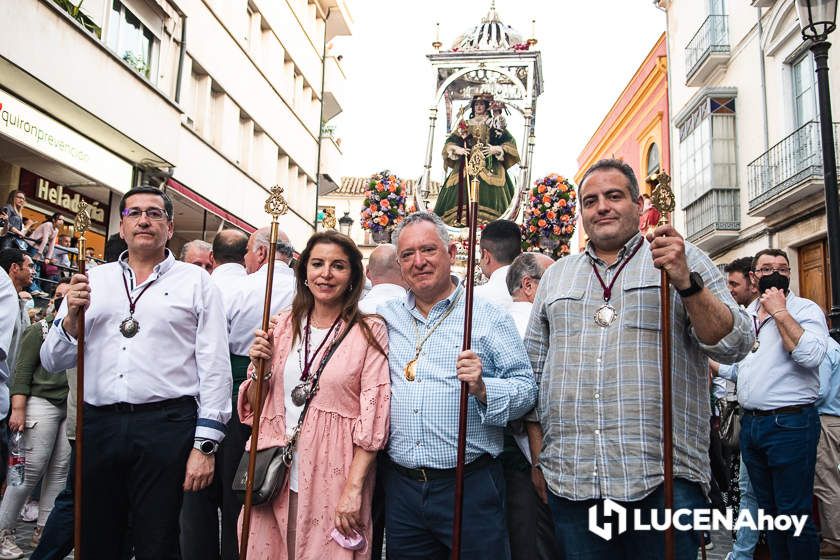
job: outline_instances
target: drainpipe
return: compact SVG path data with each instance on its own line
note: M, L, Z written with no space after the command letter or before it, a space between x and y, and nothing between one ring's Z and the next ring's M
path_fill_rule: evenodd
M762 42L763 32L763 26L762 21L761 8L756 8L757 16L757 28L758 34L759 56L760 88L762 92L762 107L764 152L769 151L769 129L768 108L766 88L766 78L765 55Z
M325 80L326 58L327 29L328 23L332 8L328 8L326 16L324 20L324 32L322 46L322 71L321 76L320 105L317 157L316 160L316 183L315 204L313 224L313 230L317 232L317 219L319 203L319 198L321 182L321 176L320 169L322 153L324 104Z
M180 44L178 65L174 99L176 103L180 103L180 98L182 82L182 75L185 55L186 47L186 40L187 18L185 14L181 14L181 35Z

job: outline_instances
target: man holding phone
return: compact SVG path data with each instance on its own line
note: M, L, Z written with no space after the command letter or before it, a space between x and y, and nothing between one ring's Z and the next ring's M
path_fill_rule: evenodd
M759 297L747 307L755 328L756 341L750 354L736 365L721 370L720 375L737 381L738 400L743 410L741 429L741 453L761 509L768 515L808 515L804 530L796 537L793 528L787 531L768 531L768 541L774 559L817 559L819 555L819 538L811 518L816 452L820 434L820 422L815 403L819 389L819 368L826 352L828 332L824 313L816 303L793 294L789 289L791 269L787 253L778 249L765 249L757 253L753 260L752 281L758 286Z

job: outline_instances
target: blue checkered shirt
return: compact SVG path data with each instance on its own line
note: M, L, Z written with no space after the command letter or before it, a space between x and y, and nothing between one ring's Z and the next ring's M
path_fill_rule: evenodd
M615 264L608 267L589 246L585 253L565 257L550 267L541 279L524 341L540 389L538 415L545 435L540 461L549 488L553 494L572 500L602 498L626 501L640 500L663 482L662 429L660 271L653 266L649 243L639 233L624 245ZM708 289L729 308L734 319L733 329L715 345L704 345L697 339L679 295L672 288L671 311L674 476L703 484L708 489L710 475L708 454L710 406L708 372L708 357L723 363L735 363L748 353L755 339L750 318L733 300L716 265L701 251L686 241L688 268L701 274ZM603 291L592 269L593 261L608 285L622 262L641 242L642 246L616 279L610 302L619 315L614 324L603 329L594 322L593 315L603 303Z
M437 303L425 318L415 307L413 294L383 304L377 309L388 325L389 343L389 361L392 387L389 455L396 463L409 468L452 468L456 466L460 385L455 373L455 364L462 345L465 304L462 285L453 277L458 286L449 297ZM468 406L466 464L484 454L497 456L502 452L504 427L512 420L522 417L535 406L537 388L528 359L512 318L497 306L480 298L475 298L473 311L472 348L482 361L482 376L486 385L487 403L482 404L470 394ZM416 367L416 379L412 382L405 380L404 367L415 355L417 323L421 339L454 302L456 307L423 345Z

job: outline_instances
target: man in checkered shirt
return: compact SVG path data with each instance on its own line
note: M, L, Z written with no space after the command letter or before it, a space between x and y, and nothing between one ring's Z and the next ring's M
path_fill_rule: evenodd
M704 508L710 475L708 463L710 401L708 379L708 358L728 364L742 359L752 347L754 336L749 318L733 300L718 269L704 253L686 241L670 226L660 226L649 243L637 229L642 202L634 173L628 165L618 160L601 160L586 171L579 190L583 226L589 237L586 252L561 259L542 277L524 342L540 389L537 413L544 434L541 453L531 478L550 506L554 517L555 532L565 555L579 560L611 558L664 558L663 532L633 530L631 513L629 530L606 541L588 530L588 510L608 498L631 510L642 510L642 520L650 521L650 509L663 507L663 432L662 427L660 270L667 270L671 289L671 327L674 460L674 508ZM676 531L676 559L695 560L699 543L699 533Z

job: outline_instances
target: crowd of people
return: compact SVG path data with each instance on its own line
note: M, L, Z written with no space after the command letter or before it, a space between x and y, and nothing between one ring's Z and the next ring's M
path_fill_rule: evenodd
M617 160L601 160L586 171L579 189L582 226L588 237L586 251L556 261L540 253L522 253L519 226L506 220L490 221L481 233L479 265L487 281L475 289L470 350L461 350L466 309L465 284L455 273L457 249L445 223L434 213L415 212L393 231L393 243L377 246L364 267L362 254L350 238L332 230L313 234L299 255L282 231L276 249L268 331L261 330L271 246L269 229L220 231L211 243L192 241L176 256L166 247L174 232L172 203L164 192L145 186L132 189L121 198L119 236L125 249L110 252L109 262L62 282L47 318L26 328L19 294L33 278L32 258L16 246L0 251L0 403L8 431L23 432L27 456L25 484L8 487L0 505L0 559L21 558L13 528L24 501L41 481L35 559L62 558L73 548L73 412L77 339L84 328L85 364L82 546L87 559L236 559L242 536L242 493L235 491L247 453L278 457L286 467L275 488L262 488L249 517L248 556L256 559L449 558L452 539L461 382L468 388L461 558L535 559L665 558L663 533L632 526L606 539L590 530L594 511L603 522L605 499L650 517L664 508L661 350L663 335L671 339L672 356L674 508L703 509L720 493L740 495L740 508L760 508L771 515L810 515L802 533L778 529L766 534L773 559L815 560L823 552L840 552L838 444L840 428L840 346L830 338L822 309L789 291L790 264L784 252L772 248L728 265L724 276L710 258L668 225L654 227L632 168ZM694 560L704 539L702 531L675 528L675 559ZM714 419L728 403L740 405L740 434L722 433ZM711 466L722 436L741 450L725 457L733 471L716 477ZM732 558L750 558L758 535L738 532ZM671 314L666 333L661 318L661 271L667 272ZM820 504L819 524L810 516L815 492ZM259 431L254 450L249 442L258 409Z

